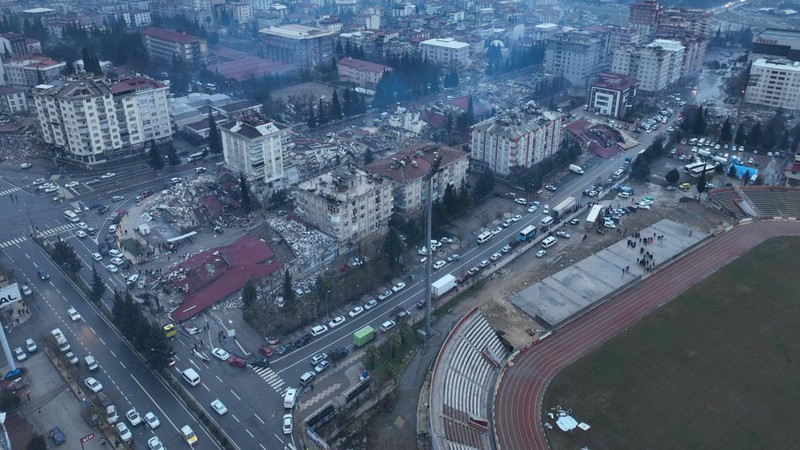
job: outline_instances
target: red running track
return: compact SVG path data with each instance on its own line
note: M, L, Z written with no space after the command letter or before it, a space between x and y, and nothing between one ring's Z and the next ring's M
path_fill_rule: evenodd
M789 235L800 236L800 222L765 221L737 226L695 249L646 278L640 283L567 325L544 340L535 343L517 354L513 361L505 366L495 393L493 404L493 418L497 450L549 449L542 425L541 412L544 394L550 382L558 372L703 279L770 237Z

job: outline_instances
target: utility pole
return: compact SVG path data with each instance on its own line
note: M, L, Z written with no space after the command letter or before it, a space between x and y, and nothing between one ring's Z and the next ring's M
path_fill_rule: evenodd
M430 170L426 175L427 192L426 219L426 239L425 246L428 256L425 267L425 298L426 302L425 315L425 329L426 337L430 335L431 331L431 282L432 266L434 255L431 243L432 237L432 222L433 184L435 174L439 171L441 162L441 157L438 152L434 152Z

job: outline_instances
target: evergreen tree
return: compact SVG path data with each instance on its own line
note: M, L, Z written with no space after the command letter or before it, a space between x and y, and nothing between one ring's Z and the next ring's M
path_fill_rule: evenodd
M696 187L700 198L702 195L702 193L706 191L706 171L705 173L706 166L704 165L703 167L703 171L700 176Z
M762 140L762 136L761 123L757 121L750 130L747 136L746 140L748 145L753 146L760 146Z
M720 137L720 141L725 144L730 144L732 137L732 126L730 122L729 118L726 118L722 126Z
M249 190L247 184L247 182L243 173L240 173L240 180L239 180L241 200L242 207L245 215L249 214L251 211L251 202Z
M90 294L89 299L96 304L99 304L106 289L105 283L101 276L97 273L96 266L92 263L92 277L91 290Z
M42 85L40 84L45 84L45 80L42 73L37 66L37 72L36 70L37 78L37 84Z
M736 134L734 142L735 145L740 146L744 145L747 139L747 138L744 127L742 124L738 124Z
M82 262L78 257L73 248L63 239L59 239L54 245L52 257L55 262L63 267L71 273L75 274L79 272L83 266Z
M296 295L292 283L292 278L288 270L284 270L284 279L282 287L282 292L284 300L284 304L286 308L290 310L294 308L296 301Z
M308 111L306 121L306 123L309 129L314 129L317 125L317 120L313 103L309 103L307 110Z
M177 153L174 143L170 142L167 148L167 155L168 163L173 167L180 165L181 160Z
M471 94L468 99L468 103L466 113L466 121L467 127L472 126L475 122L475 116L474 111L473 98Z
M256 305L257 297L257 291L254 283L252 279L248 279L245 283L242 289L242 295L241 293L244 308L247 309L251 308Z
M666 174L665 178L668 183L673 185L678 182L680 178L680 174L678 170L674 168L671 170Z
M403 243L394 228L390 228L388 233L386 235L383 243L382 250L389 260L390 264L395 265L399 263L403 248Z
M736 176L736 170L734 165L732 164L731 164L728 171L728 177L733 178L737 177Z
M706 126L704 112L701 106L697 111L696 118L695 118L693 131L695 135L699 135L701 136L705 134Z
M325 105L322 99L320 99L318 105L317 123L321 126L325 125L327 122L327 115L325 111Z
M364 165L367 165L374 161L374 154L371 148L367 147L364 153L363 157L364 161Z
M221 134L217 126L216 120L213 114L213 109L209 105L208 109L209 123L209 132L208 143L209 149L212 154L219 154L223 152L222 139Z
M150 140L150 146L148 164L156 173L162 170L164 166L164 160L154 140Z
M331 107L331 120L334 121L340 120L342 117L342 108L339 99L337 91L336 92L335 88L332 96Z

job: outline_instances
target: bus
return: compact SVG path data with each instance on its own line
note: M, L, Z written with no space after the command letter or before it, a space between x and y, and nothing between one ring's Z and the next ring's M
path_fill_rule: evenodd
M691 177L700 177L704 171L707 175L713 173L717 167L713 164L709 163L704 163L706 164L693 168L690 172Z
M64 210L64 215L67 220L74 223L80 221L80 219L78 215L74 212L70 210L66 210L65 212Z
M188 158L189 162L191 162L199 160L204 159L206 155L206 151L202 151L196 153L190 154Z
M536 228L534 225L530 225L521 230L519 237L519 241L523 242L527 242L535 239L536 235Z
M707 164L708 163L702 162L694 162L696 163L691 163L684 166L684 172L687 173L691 173L694 169L698 168L702 168L703 166Z

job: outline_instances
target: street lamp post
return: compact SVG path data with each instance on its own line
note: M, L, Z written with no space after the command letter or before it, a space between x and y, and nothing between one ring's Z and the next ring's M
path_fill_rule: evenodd
M425 245L428 251L428 258L425 265L425 330L426 336L429 336L431 331L431 284L432 264L434 257L433 249L431 245L432 235L432 222L433 184L435 174L440 170L441 158L438 152L434 152L434 158L429 171L426 176L427 199L426 210L426 240Z

